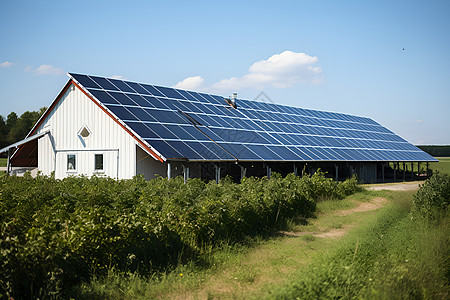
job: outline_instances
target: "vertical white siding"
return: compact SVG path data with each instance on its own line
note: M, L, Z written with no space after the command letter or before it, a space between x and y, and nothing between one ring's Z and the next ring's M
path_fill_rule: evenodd
M37 133L49 128L51 133L39 140L38 157L39 170L48 175L53 171L58 179L74 173L67 172L66 155L69 150L77 154L77 174L92 175L94 154L104 151L114 151L118 152L119 159L114 160L105 156L104 164L115 164L115 169L111 166L107 167L117 174L119 179L125 179L133 177L136 173L136 140L81 91L72 84L47 117L39 127ZM78 133L84 125L92 132L83 142Z

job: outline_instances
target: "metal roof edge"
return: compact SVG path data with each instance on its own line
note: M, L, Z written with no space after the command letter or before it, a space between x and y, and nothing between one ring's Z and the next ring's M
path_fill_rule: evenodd
M27 137L24 139L13 144L7 146L1 149L0 148L0 153L7 152L9 149L17 147L27 143L31 141L41 137L49 133L50 131L49 129L38 134Z

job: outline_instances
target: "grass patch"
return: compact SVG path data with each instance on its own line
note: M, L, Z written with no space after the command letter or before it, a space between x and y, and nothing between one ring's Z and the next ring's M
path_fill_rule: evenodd
M433 170L439 171L440 172L450 174L450 157L438 157L436 158L440 161L438 162L434 162L430 163L430 168Z
M307 242L311 242L316 240L316 237L314 235L310 234L306 234L302 236L302 239Z
M7 165L7 158L0 158L0 167L6 167Z

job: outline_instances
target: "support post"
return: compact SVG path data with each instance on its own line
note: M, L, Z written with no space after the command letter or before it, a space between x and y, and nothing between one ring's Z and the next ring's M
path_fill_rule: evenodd
M426 165L426 173L427 171L426 176L428 179L429 173L429 162L427 162Z
M406 173L406 166L405 162L401 163L403 164L403 181L405 181Z
M382 181L384 184L385 180L385 164L383 161L382 166Z
M171 179L171 162L169 161L167 161L167 178L170 179Z
M338 166L339 165L335 164L335 181L338 181Z
M394 169L393 167L394 173L394 183L396 180L396 164L394 161Z
M271 167L270 169L269 165L266 165L267 178L270 179L271 175Z
M411 180L414 180L414 169L413 171L414 167L414 163L412 162L411 162Z
M419 179L421 174L420 171L420 162L417 163L418 169L418 173Z
M220 173L221 169L220 166L216 165L215 166L215 180L217 184L219 183L220 179Z
M378 172L377 163L375 163L375 183L379 182L378 181ZM373 183L373 180L372 181Z
M294 175L297 176L298 176L298 169L295 163L294 162L293 167Z
M184 181L185 184L188 181L189 177L189 167L187 167L183 165Z
M367 183L366 180L366 174L365 165L366 164L362 163L362 169L361 167L362 171L361 170L362 181L363 183Z
M7 158L7 169L6 171L8 176L10 174L11 162L11 158L12 148L10 148L8 149Z
M242 182L242 180L246 175L247 168L243 166L240 165L241 175L240 181L241 180Z

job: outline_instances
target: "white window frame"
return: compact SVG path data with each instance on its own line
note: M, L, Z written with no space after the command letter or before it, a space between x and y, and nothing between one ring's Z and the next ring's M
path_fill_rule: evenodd
M76 173L77 171L77 164L78 166L77 159L77 154L75 153L67 153L66 156L66 172L71 173ZM74 159L75 165L73 169L69 169L69 156L74 156Z
M105 173L105 165L104 167L105 160L105 156L103 152L98 152L100 153L94 153L94 173L98 173L100 174ZM96 157L97 155L101 155L102 157L102 169L96 169Z

